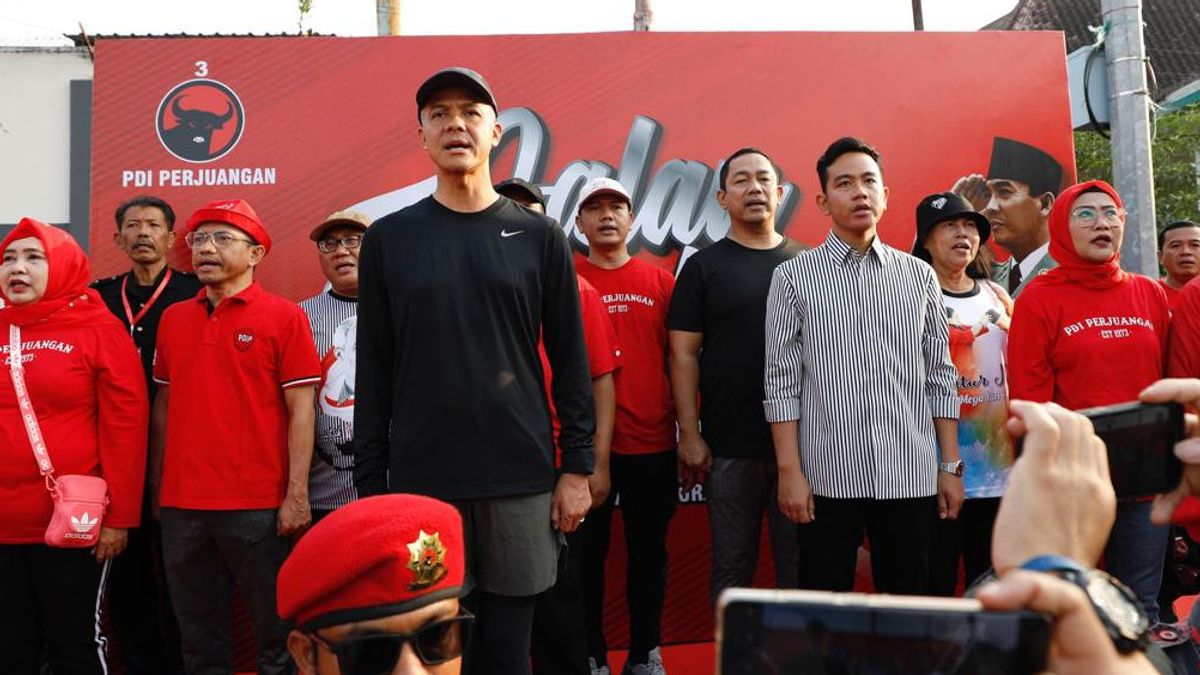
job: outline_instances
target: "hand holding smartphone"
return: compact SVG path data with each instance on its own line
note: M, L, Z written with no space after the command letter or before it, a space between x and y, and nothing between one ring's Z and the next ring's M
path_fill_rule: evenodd
M1179 482L1183 466L1174 453L1174 446L1185 437L1183 406L1178 403L1146 403L1132 402L1077 411L1090 419L1096 433L1106 444L1110 474L1117 499L1148 497L1172 491Z
M1051 627L1046 617L1030 611L998 612L984 611L976 600L806 591L776 591L756 589L731 589L722 594L718 604L718 673L725 675L759 675L765 673L790 673L898 675L916 673L980 675L1014 675L1045 670Z

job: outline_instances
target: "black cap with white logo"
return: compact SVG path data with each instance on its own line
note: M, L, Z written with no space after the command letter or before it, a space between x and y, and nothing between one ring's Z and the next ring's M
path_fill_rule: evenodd
M974 209L969 201L961 195L951 192L943 192L930 195L921 200L916 209L917 230L914 245L914 251L919 247L934 226L945 221L961 217L969 218L974 222L979 233L981 246L990 238L990 224L986 217Z

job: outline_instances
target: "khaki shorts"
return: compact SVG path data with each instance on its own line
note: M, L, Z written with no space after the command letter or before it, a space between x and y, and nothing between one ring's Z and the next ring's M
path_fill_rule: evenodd
M476 587L493 594L511 596L532 596L546 590L556 583L558 556L563 540L562 534L551 526L552 492L530 495L451 502L461 513L466 550L466 569L465 591Z

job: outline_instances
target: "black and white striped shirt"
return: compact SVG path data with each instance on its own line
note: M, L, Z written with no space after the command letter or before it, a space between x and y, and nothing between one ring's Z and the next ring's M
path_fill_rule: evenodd
M949 356L947 324L939 286L930 266L875 239L864 255L857 252L831 232L823 244L781 264L774 272L767 302L764 387L767 422L798 421L802 467L814 494L826 497L893 499L935 495L939 456L932 418L958 419L957 372Z
M322 371L321 383L316 393L316 421L313 455L309 479L309 498L312 509L333 510L357 499L353 475L353 427L356 355L357 313L357 300L328 291L302 301L300 305L307 315L321 361Z

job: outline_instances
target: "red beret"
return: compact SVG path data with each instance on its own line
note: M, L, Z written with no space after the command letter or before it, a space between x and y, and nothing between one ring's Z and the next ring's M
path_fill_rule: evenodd
M202 224L215 222L228 224L242 231L251 237L269 253L271 246L271 239L258 216L247 201L239 199L210 202L193 213L185 225L185 234L194 231Z
M305 631L404 613L461 594L464 576L464 547L461 518L456 508L432 498L404 493L363 498L335 511L303 535L283 565L277 579L277 607L279 615Z

